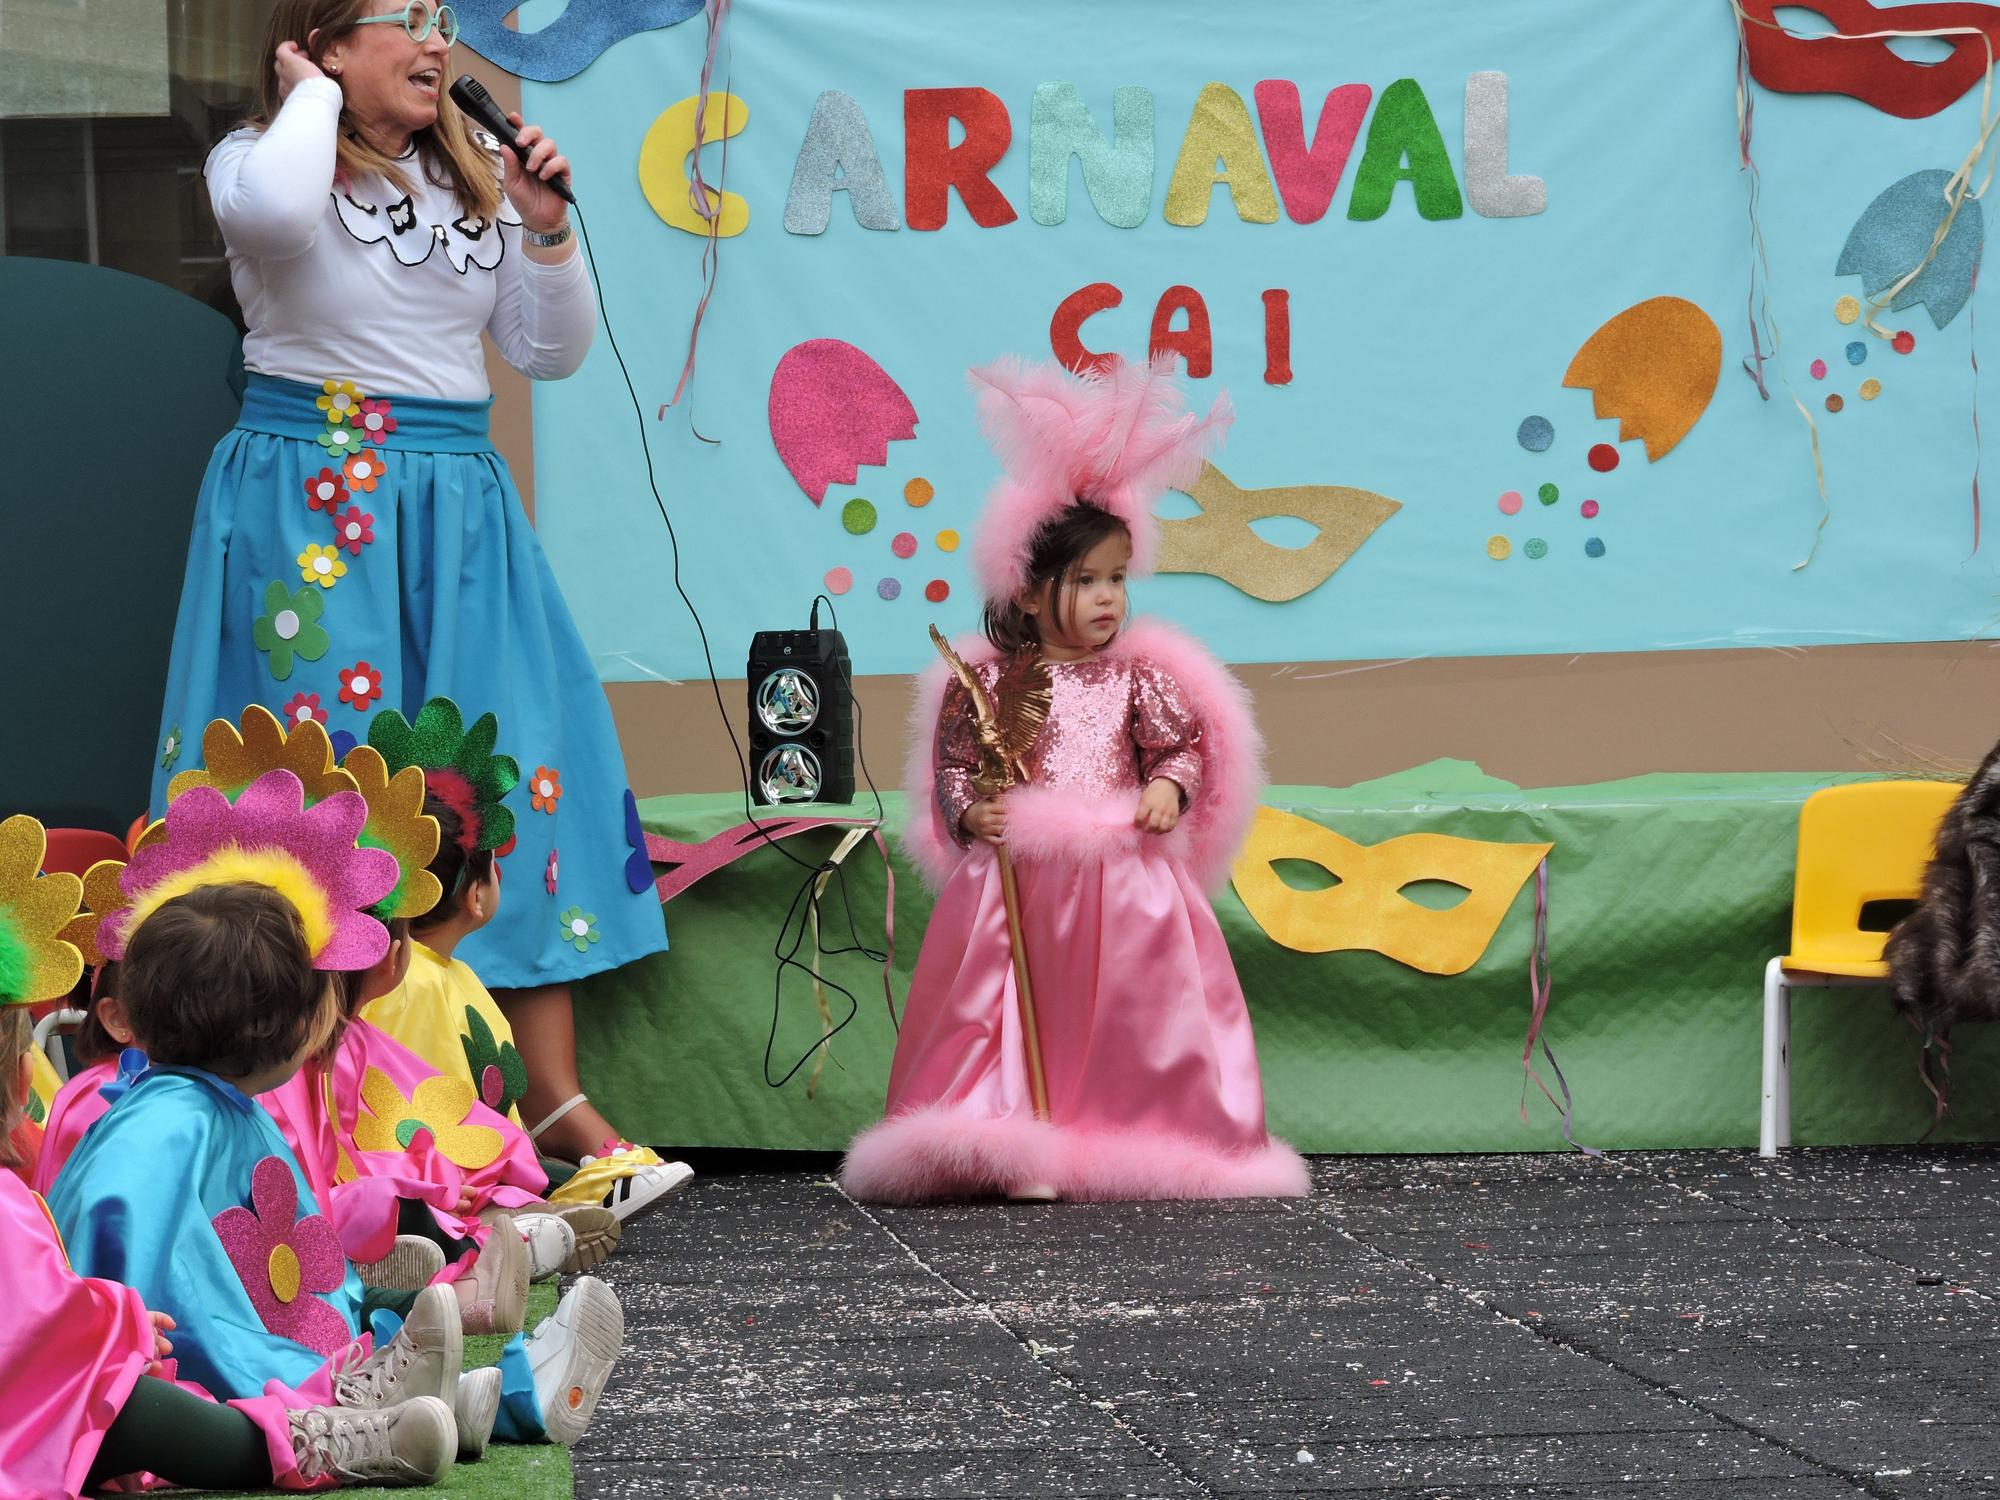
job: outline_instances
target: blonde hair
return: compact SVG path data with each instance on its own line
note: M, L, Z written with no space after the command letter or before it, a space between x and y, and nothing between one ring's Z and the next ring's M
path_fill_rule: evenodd
M27 1057L32 1044L33 1026L26 1007L10 1005L0 1008L0 1167L17 1168L24 1166L14 1147L13 1136L24 1117L23 1102L15 1096L23 1059Z
M436 123L413 134L412 141L427 178L437 186L449 188L469 216L491 219L497 215L503 194L496 159L472 139L468 123L446 92L451 76L448 56L442 70ZM270 62L280 44L291 40L318 66L330 44L351 32L371 8L372 0L279 0L266 27L255 109L244 123L256 129L267 128L277 116L281 102L278 79ZM343 128L337 144L336 173L351 182L369 173L383 178L399 191L408 194L413 188L402 164L367 142L353 128ZM350 123L343 107L342 123Z

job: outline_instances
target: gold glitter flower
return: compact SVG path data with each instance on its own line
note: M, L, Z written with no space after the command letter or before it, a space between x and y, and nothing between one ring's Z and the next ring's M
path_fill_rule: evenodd
M86 964L96 968L105 962L97 941L102 924L122 909L126 902L120 878L126 866L124 861L106 860L93 865L82 879L82 908L65 926L59 936L78 947ZM164 822L153 824L147 831L147 836L164 835Z
M58 998L70 992L83 973L83 958L76 947L60 935L77 911L83 883L72 873L39 874L46 852L45 828L31 816L17 815L0 822L0 1004L29 1004Z
M369 744L356 744L342 763L368 804L368 819L358 840L363 845L386 850L397 859L400 871L397 887L372 910L382 920L419 917L433 909L442 898L442 885L427 867L436 856L440 840L438 821L423 812L425 781L421 768L408 766L391 776L381 753Z
M297 722L288 735L284 724L263 705L253 704L243 709L239 728L223 718L209 723L202 740L204 768L179 774L168 784L169 801L176 799L192 786L213 786L233 801L259 776L273 769L290 770L304 785L308 808L336 791L356 789L352 776L335 765L330 738L322 725L314 721Z

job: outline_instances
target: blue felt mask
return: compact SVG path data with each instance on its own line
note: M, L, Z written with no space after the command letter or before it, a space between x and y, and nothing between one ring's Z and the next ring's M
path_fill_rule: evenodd
M465 0L452 6L460 26L460 39L480 56L520 78L541 82L559 82L582 72L606 50L636 33L674 26L703 10L703 0L571 0L557 20L533 32L518 32L505 27L505 18L519 7L519 0Z

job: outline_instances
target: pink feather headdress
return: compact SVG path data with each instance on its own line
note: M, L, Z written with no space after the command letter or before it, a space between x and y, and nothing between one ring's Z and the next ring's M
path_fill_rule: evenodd
M974 559L979 586L990 600L1010 599L1027 585L1028 563L1035 537L1043 525L1079 498L1101 507L1124 521L1133 535L1132 573L1151 571L1160 530L1152 507L1166 490L1194 482L1203 460L1219 446L1234 415L1226 393L1219 395L1205 417L1187 410L1186 393L1172 374L1172 356L1163 356L1144 366L1117 360L1101 372L1075 374L1052 362L1030 364L1013 356L969 372L981 425L1006 472L990 494L974 540Z

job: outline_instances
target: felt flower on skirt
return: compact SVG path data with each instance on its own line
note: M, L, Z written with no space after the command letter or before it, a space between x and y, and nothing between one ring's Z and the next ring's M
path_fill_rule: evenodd
M294 695L284 706L284 717L288 725L294 726L308 722L328 723L328 714L321 704L321 695L301 692Z
M346 426L330 427L316 435L316 441L329 454L342 459L357 452L363 445L359 434Z
M298 1190L290 1168L276 1155L259 1160L252 1172L252 1207L227 1207L211 1223L265 1328L329 1357L342 1351L355 1337L346 1320L316 1294L339 1291L345 1275L346 1260L334 1227L320 1214L298 1217Z
M303 581L310 584L317 583L322 589L330 589L346 574L347 568L336 547L310 543L296 558Z
M637 896L655 884L655 877L645 838L645 831L637 808L635 794L628 788L624 795L625 826L626 840L631 851L626 862L625 871L629 889Z
M295 658L310 662L323 658L331 644L329 634L317 623L324 609L322 591L309 584L293 592L282 580L269 583L264 594L264 612L253 625L253 641L257 649L268 653L272 676L282 682L291 676Z
M354 453L345 461L343 473L353 491L373 493L385 472L385 467L379 455L372 451Z
M384 696L380 674L366 661L360 661L352 669L342 669L339 674L341 684L340 701L351 705L358 711L366 712L371 703Z
M558 803L563 793L558 770L543 766L537 768L534 776L530 778L531 806L550 815L556 814Z
M351 506L334 517L335 546L346 549L350 555L359 556L363 548L374 541L373 515L364 512L357 506Z
M361 402L358 415L349 419L350 424L360 429L365 441L379 445L384 444L388 435L395 432L398 424L393 416L390 402L378 399L365 399Z
M586 913L576 906L572 906L558 916L558 923L566 941L578 952L587 954L591 945L601 941L594 914Z
M175 724L170 730L163 743L159 764L162 769L169 768L177 762L181 754L181 733L179 725Z
M498 1131L485 1126L463 1123L478 1099L473 1086L465 1080L440 1074L422 1080L406 1098L391 1078L374 1066L365 1069L361 1089L362 1110L352 1134L356 1147L363 1152L405 1152L412 1148L420 1134L429 1134L438 1153L465 1171L488 1166L500 1156L504 1144Z
M511 1042L497 1041L487 1021L475 1007L467 1006L465 1010L466 1034L460 1039L482 1103L503 1116L525 1095L528 1080L525 1065Z
M324 467L315 475L307 478L303 485L310 509L333 515L348 498L348 493L343 475L336 469Z
M551 847L545 869L545 887L548 894L552 896L557 893L559 876L559 861L557 848Z
M325 415L329 426L352 422L364 406L364 399L357 386L350 382L329 379L323 382L323 394L314 403Z

